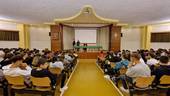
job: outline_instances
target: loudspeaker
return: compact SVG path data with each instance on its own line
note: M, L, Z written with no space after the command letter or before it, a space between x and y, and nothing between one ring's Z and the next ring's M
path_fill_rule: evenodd
M121 33L121 37L123 37L123 33Z
M51 36L51 32L49 32L49 36Z

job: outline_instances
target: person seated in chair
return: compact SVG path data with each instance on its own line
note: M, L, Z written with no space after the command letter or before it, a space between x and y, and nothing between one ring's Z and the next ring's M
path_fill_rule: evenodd
M52 88L55 88L56 80L57 79L55 75L51 73L48 69L49 64L48 64L46 59L45 58L41 58L38 60L37 67L38 68L32 69L31 74L31 76L36 77L40 77L40 78L44 77L48 77L51 81L51 84Z
M128 54L123 54L122 56L122 60L120 62L116 62L115 65L115 67L110 69L108 72L109 75L113 75L118 74L119 70L124 67L125 68L127 68L129 63L128 56Z
M159 84L160 82L160 78L164 75L170 75L170 66L169 57L167 56L161 56L159 61L160 61L159 65L157 66L153 72L153 75L155 75L155 78L153 82L153 86L155 86Z
M50 67L52 68L56 68L56 67L61 69L62 71L64 69L63 58L62 57L58 57L57 59L57 57L53 57L52 62L50 62Z
M3 67L2 66L3 73L4 75L13 76L24 76L25 80L25 83L27 87L31 87L30 76L32 68L25 63L23 63L23 59L22 55L18 54L18 55L12 57L11 60L12 64L7 65Z
M23 63L23 59L21 55L19 54L20 55L13 56L11 59L12 64L10 64L6 66L2 67L4 75L17 76L21 76L19 75L26 76L30 76L31 72L31 70L32 70L30 66L29 66L25 63Z
M131 55L131 62L128 66L128 68L125 76L121 76L120 78L122 81L123 87L121 87L122 90L126 92L128 92L128 87L129 83L131 86L135 81L136 77L147 77L151 75L151 71L149 67L145 64L141 62L140 63L140 58L141 58L140 54L136 52L133 52Z
M105 53L102 51L101 50L97 58L97 63L102 63L105 59Z

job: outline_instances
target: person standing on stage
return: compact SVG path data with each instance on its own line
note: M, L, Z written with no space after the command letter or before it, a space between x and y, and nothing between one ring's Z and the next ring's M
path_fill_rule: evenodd
M80 41L78 40L76 45L79 46L80 46ZM77 51L79 51L79 48L77 48Z
M87 48L84 48L83 49L85 53L87 50ZM87 46L87 42L86 44L85 42L83 46L87 47L85 46Z
M73 50L76 43L75 40L73 40L72 44L73 46Z

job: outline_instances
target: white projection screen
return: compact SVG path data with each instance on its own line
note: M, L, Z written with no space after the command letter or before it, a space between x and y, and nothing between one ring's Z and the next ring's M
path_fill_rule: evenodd
M75 31L75 41L79 40L81 44L82 43L96 43L96 40L97 36L96 38L97 30L98 29L91 28L87 29L81 28L83 29L79 28L76 28Z

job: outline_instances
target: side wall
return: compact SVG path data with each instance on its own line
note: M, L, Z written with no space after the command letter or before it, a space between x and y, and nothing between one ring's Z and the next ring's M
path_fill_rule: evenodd
M170 32L170 23L166 24L162 24L156 25L152 25L152 33L156 33L165 32ZM167 42L164 43L160 42L162 43L156 42L152 43L151 44L151 48L156 49L160 48L161 46L161 48L170 49L170 42L166 43Z
M17 28L17 24L15 23L8 22L0 21L0 30L15 30L16 31L17 30L18 32ZM19 41L0 41L0 48L18 48L19 46Z
M141 48L141 35L140 28L122 28L122 32L121 30L122 34L121 41L121 50L126 49L124 50L129 50L136 51L136 50Z
M32 26L34 25L30 26L30 47L31 49L36 48L37 49L41 49L41 50L46 48L51 49L51 42L49 34L50 30L50 26Z

